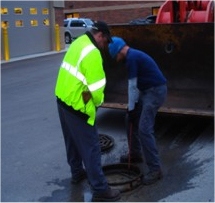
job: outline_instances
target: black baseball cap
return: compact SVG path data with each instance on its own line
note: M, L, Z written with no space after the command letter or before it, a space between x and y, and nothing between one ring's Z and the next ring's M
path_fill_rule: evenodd
M113 41L112 40L110 32L108 26L105 22L101 21L94 21L94 23L92 27L92 29L94 29L100 31L105 35L106 35L107 39L108 39L109 43Z

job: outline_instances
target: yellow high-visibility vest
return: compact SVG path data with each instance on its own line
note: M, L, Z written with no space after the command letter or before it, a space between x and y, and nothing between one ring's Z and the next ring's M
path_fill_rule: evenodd
M104 100L104 90L106 82L105 74L103 68L103 63L101 54L97 47L93 44L89 37L86 34L81 36L72 43L64 57L63 61L60 67L56 85L55 89L55 93L56 97L66 104L74 109L83 113L89 116L87 123L93 126L95 122L96 114L96 108L102 104ZM82 96L83 91L90 91L92 96L86 105L84 102Z

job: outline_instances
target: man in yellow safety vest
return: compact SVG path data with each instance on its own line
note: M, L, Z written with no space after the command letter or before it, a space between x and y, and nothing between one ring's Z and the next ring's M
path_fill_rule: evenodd
M116 201L120 199L120 192L109 187L101 166L101 152L98 133L95 121L97 107L103 103L104 97L104 90L106 82L105 74L103 68L103 62L100 50L108 46L108 43L112 41L109 29L106 23L101 21L96 21L90 30L78 38L71 44L64 58L60 67L55 89L55 94L57 98L58 111L66 147L67 157L67 161L71 168L72 180L72 184L77 184L87 176L89 182L92 188L93 194L92 201L106 201L104 202Z

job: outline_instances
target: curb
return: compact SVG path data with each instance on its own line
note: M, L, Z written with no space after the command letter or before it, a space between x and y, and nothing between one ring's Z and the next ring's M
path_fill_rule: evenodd
M3 64L7 64L9 63L23 60L35 58L45 56L57 54L66 52L68 49L67 47L66 49L59 51L53 51L41 53L29 55L19 57L11 58L11 59L7 61L3 60L1 60L1 65Z

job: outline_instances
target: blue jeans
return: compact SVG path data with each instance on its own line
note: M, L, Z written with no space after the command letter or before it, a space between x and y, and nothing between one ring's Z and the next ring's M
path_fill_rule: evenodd
M139 119L135 122L129 124L128 137L128 142L130 149L131 156L137 156L143 153L145 157L146 163L150 171L154 171L162 169L161 167L158 150L156 144L154 129L155 119L157 112L160 107L164 102L166 98L167 92L167 85L160 85L162 86L153 87L141 92L140 97L138 104Z
M63 133L65 143L67 155L67 161L71 168L71 172L73 177L77 177L82 170L83 172L83 163L87 173L88 180L94 192L105 192L108 188L108 184L106 179L102 170L101 161L101 152L99 140L99 137L96 126L92 126L87 124L87 122L78 116L73 114L60 104L58 104L58 108L59 116Z

